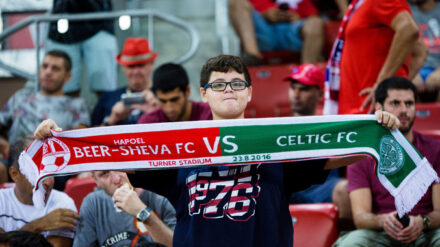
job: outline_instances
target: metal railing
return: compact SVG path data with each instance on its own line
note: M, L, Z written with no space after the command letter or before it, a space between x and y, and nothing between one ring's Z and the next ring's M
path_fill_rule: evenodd
M129 10L123 11L101 12L74 14L59 14L55 15L51 14L39 15L31 16L4 30L0 35L0 42L5 41L7 37L26 27L31 24L36 24L36 53L37 63L36 74L32 75L16 67L8 65L1 61L0 62L0 68L4 69L18 76L31 80L35 77L38 82L38 76L40 56L40 35L39 24L42 22L49 22L56 21L60 19L66 19L70 21L102 20L107 19L115 19L121 16L142 17L146 17L148 25L147 30L147 35L151 47L154 48L154 31L153 27L155 18L169 23L181 28L189 34L191 40L189 49L186 53L173 61L176 63L184 63L193 57L199 46L200 42L199 34L193 26L178 18L169 14L155 10L149 9L144 9L140 10Z
M215 14L216 32L218 37L220 41L221 49L221 53L223 54L240 55L240 41L238 37L235 33L230 27L229 10L228 4L229 0L215 0Z

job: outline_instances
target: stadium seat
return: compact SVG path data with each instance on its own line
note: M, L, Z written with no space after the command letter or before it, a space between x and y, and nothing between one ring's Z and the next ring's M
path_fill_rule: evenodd
M290 84L282 80L290 73L295 66L291 64L289 65L263 66L259 67L250 67L249 72L252 79L252 87L253 89L251 102L247 106L245 112L245 116L251 118L271 117L290 116L292 113L289 102L288 92Z
M428 135L438 139L440 139L440 124L439 126L440 118L440 103L417 103L416 106L416 119L414 123L414 130L419 131L420 133Z
M10 188L15 187L15 183L13 182L6 182L8 183L4 183L0 184L0 189Z
M261 52L263 63L269 65L275 65L284 64L295 63L299 64L301 61L301 55L299 52L295 52L286 50L280 50L276 51L271 51Z
M86 195L93 191L96 186L95 180L92 178L78 178L74 177L69 179L66 183L64 191L67 194L73 199L78 210L79 211L83 200Z
M296 65L292 64L287 64L283 65L273 65L253 67L249 67L249 72L252 79L252 86L253 90L252 95L252 99L245 110L245 114L246 118L278 117L292 116L292 110L290 106L288 92L290 84L283 80L284 78L288 76ZM320 101L317 107L317 114L321 116L323 107L323 101ZM325 72L325 63L314 64L324 72Z
M338 219L338 209L333 203L315 203L311 204L293 204L289 206L294 226L294 247L331 247L338 237L337 221Z

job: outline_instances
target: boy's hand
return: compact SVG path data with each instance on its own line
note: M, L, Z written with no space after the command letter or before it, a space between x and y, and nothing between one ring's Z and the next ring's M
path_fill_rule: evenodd
M34 133L35 138L39 140L42 140L50 136L51 136L51 134L50 130L62 131L63 130L59 127L57 125L54 120L50 119L48 119L43 121L42 121L37 128Z
M377 120L378 123L382 124L382 126L393 130L398 129L400 126L400 122L397 117L390 113L385 111L379 110L378 109L375 113Z

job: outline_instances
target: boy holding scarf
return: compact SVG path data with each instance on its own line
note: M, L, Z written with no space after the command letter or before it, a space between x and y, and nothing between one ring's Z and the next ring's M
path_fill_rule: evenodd
M300 161L295 163L289 162L234 166L206 166L199 168L186 168L170 170L160 170L144 172L138 171L129 178L133 186L146 188L168 198L176 209L176 216L178 220L174 233L173 246L292 246L293 240L293 229L290 214L288 208L288 200L291 192L303 189L315 183L322 183L328 174L325 170L350 164L359 160L364 157L349 157L345 158ZM221 55L208 60L203 67L201 73L201 86L200 91L202 100L210 105L214 120L243 119L246 106L251 99L252 95L251 79L247 69L240 57ZM395 116L379 110L376 114L379 123L389 128L395 129L400 125L398 120ZM37 138L42 139L50 135L50 129L57 129L56 123L47 119L35 132Z

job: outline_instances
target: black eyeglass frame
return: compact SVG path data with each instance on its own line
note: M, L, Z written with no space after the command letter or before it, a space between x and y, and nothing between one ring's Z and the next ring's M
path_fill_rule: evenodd
M250 86L248 82L243 80L241 81L232 81L228 82L218 81L217 83L217 81L209 83L208 83L202 87L205 89L206 89L210 87L214 91L222 91L226 90L226 89L228 85L230 86L232 90L236 91L240 91L245 89L245 88ZM239 82L244 82L245 86L243 89L236 89L232 86L233 84L231 83L236 83ZM212 87L213 84L223 84L225 85L223 89L221 90L214 90Z

